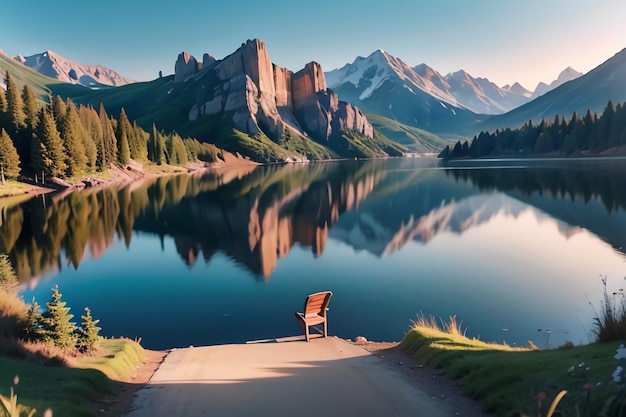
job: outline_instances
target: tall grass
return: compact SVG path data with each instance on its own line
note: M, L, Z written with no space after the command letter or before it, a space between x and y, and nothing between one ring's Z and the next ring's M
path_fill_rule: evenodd
M596 336L599 342L608 342L626 340L626 300L623 288L609 293L607 286L607 277L603 276L602 281L604 289L603 299L599 314L594 306L594 328L593 332Z
M457 322L456 314L449 316L449 321L447 322L442 319L437 320L433 315L426 316L423 312L419 312L417 318L417 319L411 322L414 327L418 327L427 328L435 330L440 330L450 335L459 336L466 336L466 329L462 330L462 322Z

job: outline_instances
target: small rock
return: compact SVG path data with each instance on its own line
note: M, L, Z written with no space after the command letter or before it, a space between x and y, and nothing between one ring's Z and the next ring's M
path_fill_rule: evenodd
M354 338L354 343L360 344L364 344L368 342L368 340L363 336L358 336Z

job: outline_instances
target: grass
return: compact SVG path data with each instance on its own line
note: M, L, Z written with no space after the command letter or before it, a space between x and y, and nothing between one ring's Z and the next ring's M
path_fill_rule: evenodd
M126 339L104 339L99 347L96 355L85 355L75 358L68 359L69 366L75 368L99 370L110 379L118 381L126 381L131 377L137 365L141 363L146 353L139 343Z
M132 373L143 357L143 350L139 344L130 340L120 339L113 340L107 339L102 342L102 346L95 355L67 359L69 366L45 366L39 362L0 356L0 394L6 397L10 396L10 389L13 387L21 405L39 410L36 415L42 415L44 410L49 408L53 410L53 415L64 416L94 416L98 400L105 394L115 392L119 385L116 381L128 380ZM19 385L12 385L15 376L19 377Z
M602 415L601 410L609 400L620 392L620 388L612 379L611 375L618 363L613 357L620 342L604 343L595 343L588 345L541 351L531 348L514 348L506 345L489 343L465 337L454 317L441 329L435 319L421 316L401 342L402 349L418 358L425 363L444 370L449 377L458 381L467 396L482 401L485 411L501 416L536 415L540 406L542 416L546 415L551 402L562 390L568 390L567 394L558 404L557 411L566 415ZM540 393L545 393L545 401L538 401L535 397Z
M139 343L125 339L102 339L97 349L89 354L81 354L74 350L66 351L48 344L23 340L27 311L27 306L14 290L4 275L8 272L0 269L0 278L5 278L3 285L0 289L0 394L3 400L12 398L14 392L18 397L18 404L28 410L37 409L37 416L41 416L46 409L51 409L56 416L93 416L99 408L98 402L104 394L112 393L121 388L122 382L130 381L138 365L142 363L145 353ZM0 406L0 416L5 415Z
M626 340L626 301L625 294L623 289L619 289L611 293L607 287L607 276L601 278L604 290L603 300L601 305L600 314L596 311L594 322L595 327L594 332L596 334L598 341L603 342L618 340Z
M439 152L447 145L451 145L451 142L427 131L411 126L399 122L377 114L368 113L366 116L374 128L381 132L390 139L406 147L410 152L419 153L426 153Z

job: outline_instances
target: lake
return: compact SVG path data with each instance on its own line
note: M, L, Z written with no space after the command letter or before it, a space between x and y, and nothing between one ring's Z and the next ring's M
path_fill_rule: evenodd
M601 278L606 276L609 292L623 288L626 271L624 252L626 237L626 159L468 161L445 164L433 158L404 158L252 167L212 174L169 176L127 186L36 197L18 206L0 202L0 251L8 253L21 282L20 293L28 303L34 298L44 306L56 284L77 320L87 305L107 336L141 338L143 346L153 349L242 342L301 334L294 312L301 310L306 294L326 290L333 291L329 314L329 333L346 339L361 335L376 341L399 341L419 312L445 319L454 314L469 337L524 346L531 340L541 348L556 347L568 340L580 345L592 341L594 309L600 311L603 289Z

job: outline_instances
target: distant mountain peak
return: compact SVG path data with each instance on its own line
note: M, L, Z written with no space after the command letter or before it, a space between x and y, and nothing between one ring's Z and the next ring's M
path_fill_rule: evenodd
M480 130L494 130L499 127L506 126L513 128L518 127L529 120L536 122L546 118L551 119L556 115L563 115L567 117L573 113L584 114L588 111L595 112L602 112L610 99L614 103L626 101L626 48L590 71L557 87L526 104L504 115L493 117L481 124ZM575 73L567 69L564 73Z
M449 76L458 78L461 77L466 77L470 75L464 70L462 69L459 70L454 72L450 74L449 75Z
M532 95L532 99L536 98L556 88L565 83L575 79L583 75L583 74L568 66L567 68L560 72L556 80L555 80L549 84L543 82L539 82L536 87Z
M120 86L134 82L126 78L114 71L101 65L86 65L66 58L51 50L46 50L44 52L26 57L19 55L15 56L14 59L31 68L49 77L57 79L64 82L81 85L92 88L99 88L103 86Z

